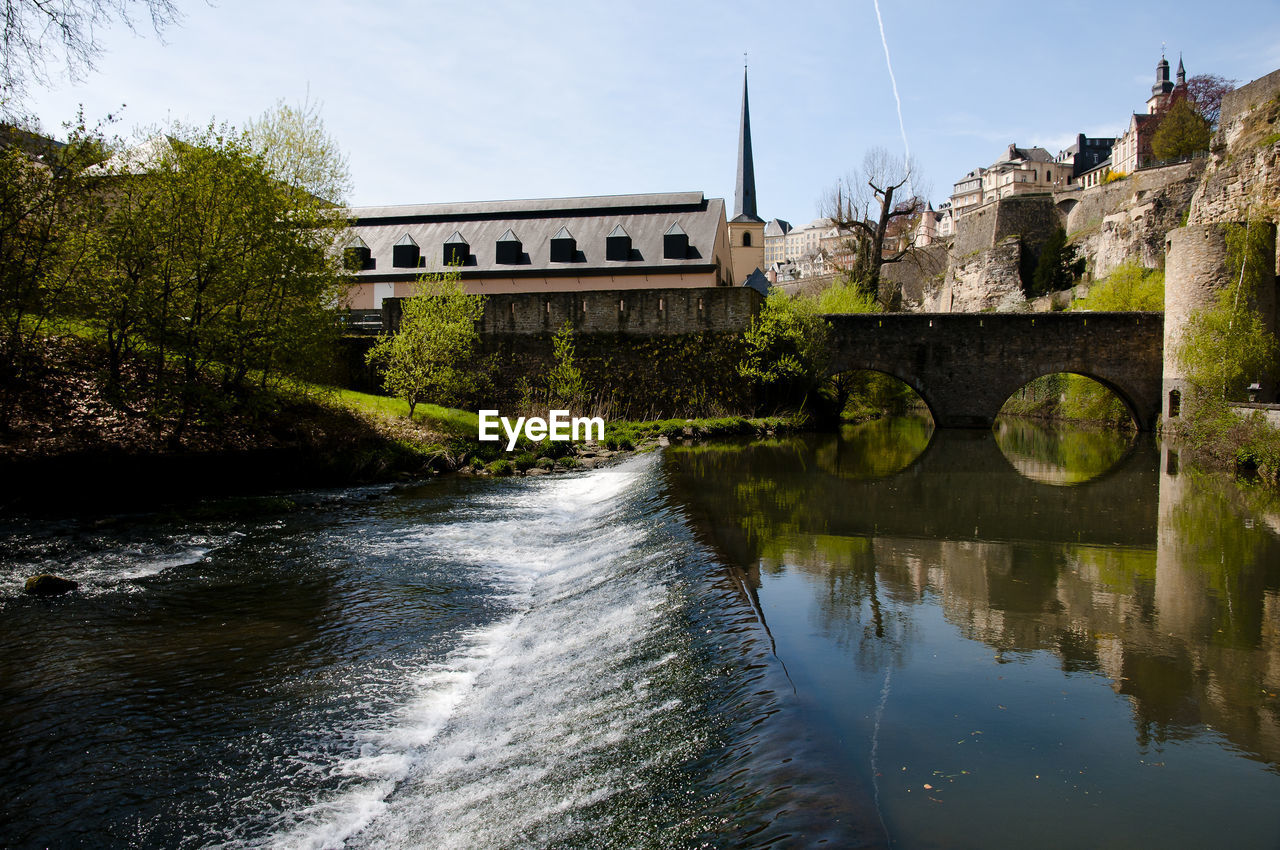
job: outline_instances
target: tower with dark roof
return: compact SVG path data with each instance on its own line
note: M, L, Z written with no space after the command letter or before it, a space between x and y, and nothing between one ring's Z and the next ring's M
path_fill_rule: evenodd
M747 75L747 70L744 66L744 79L741 112L735 195L734 220L761 221L757 213L756 194L750 128Z
M755 270L764 266L764 221L758 216L750 125L747 77L747 70L744 65L744 74L735 193L734 216L728 223L731 246L731 256L735 283L743 282Z

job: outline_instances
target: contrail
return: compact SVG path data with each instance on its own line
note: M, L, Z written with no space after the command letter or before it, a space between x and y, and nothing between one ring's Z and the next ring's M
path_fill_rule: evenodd
M885 34L878 0L873 0L889 74L897 107L897 112L905 151L907 175L907 187L909 196L914 194L910 178L911 158L909 144L903 120L901 101L896 83L896 79L892 67L888 43Z

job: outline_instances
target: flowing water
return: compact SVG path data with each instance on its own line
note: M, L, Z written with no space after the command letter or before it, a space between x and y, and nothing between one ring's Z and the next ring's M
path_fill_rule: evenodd
M761 847L1278 846L1280 785L1280 513L1267 498L1184 470L1149 442L1004 424L995 435L936 432L917 420L896 420L832 433L753 443L672 448L589 473L505 481L465 479L223 502L181 514L54 520L7 519L0 535L0 847ZM45 570L79 580L79 591L54 600L21 595L22 578Z

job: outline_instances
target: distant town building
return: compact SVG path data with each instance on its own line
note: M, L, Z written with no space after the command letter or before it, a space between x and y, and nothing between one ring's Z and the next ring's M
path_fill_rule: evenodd
M1056 162L1054 157L1042 147L1019 148L1016 144L1010 144L1001 158L987 167L975 169L955 183L951 200L951 207L955 215L960 215L982 204L1001 198L1024 194L1050 192L1060 182L1064 184L1072 169L1066 164Z
M1110 160L1112 149L1117 139L1113 137L1089 137L1078 133L1076 142L1059 153L1055 160L1058 164L1070 167L1070 172L1066 173L1065 186L1074 185L1081 175ZM1060 177L1058 187L1064 185Z
M772 219L766 225L764 231L764 260L767 267L786 260L786 236L792 230L792 226L789 222L779 219Z

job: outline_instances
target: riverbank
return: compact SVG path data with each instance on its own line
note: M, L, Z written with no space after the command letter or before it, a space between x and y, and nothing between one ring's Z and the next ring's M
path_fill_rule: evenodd
M151 508L226 496L263 494L281 490L410 480L453 472L484 475L540 475L592 467L675 440L698 440L730 435L769 434L806 427L804 417L726 418L608 423L605 441L578 444L521 441L513 453L496 443L478 442L476 413L421 404L410 421L404 401L352 391L296 384L251 388L229 397L212 380L202 394L198 414L177 443L170 438L173 415L130 388L127 370L121 386L110 387L97 350L80 339L68 337L49 340L26 382L4 387L5 420L0 431L0 511L93 512Z

